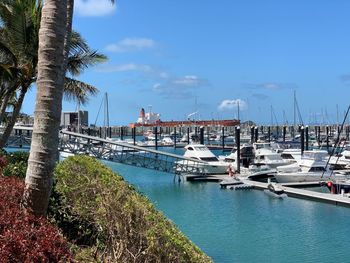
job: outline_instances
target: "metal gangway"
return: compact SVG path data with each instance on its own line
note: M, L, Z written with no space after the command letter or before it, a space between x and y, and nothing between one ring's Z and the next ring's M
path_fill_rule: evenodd
M124 164L150 169L156 170L177 175L189 174L194 175L205 175L205 167L208 163L204 161L164 152L117 141L95 137L67 131L61 131L59 149L62 152L73 154L85 154L96 158Z

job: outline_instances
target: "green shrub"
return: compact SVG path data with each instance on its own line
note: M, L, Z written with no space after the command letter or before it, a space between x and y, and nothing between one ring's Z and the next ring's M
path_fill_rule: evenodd
M20 151L16 151L16 152L7 153L6 156L6 157L10 164L11 163L17 163L22 162L27 163L28 161L29 156L29 152Z
M29 153L27 152L20 152L22 151L8 153L0 151L0 156L6 158L8 164L4 167L3 166L2 172L3 176L7 176L7 177L11 176L16 177L23 179L25 178L26 174L28 158L29 158Z
M27 165L27 163L23 161L19 161L21 162L11 163L10 163L3 169L3 173L2 171L3 176L7 176L7 177L11 176L24 179L26 175Z
M60 209L70 210L69 214L77 216L84 222L90 222L94 233L94 245L78 251L76 259L85 261L130 262L210 262L212 261L178 230L175 225L165 218L163 214L157 211L151 202L143 196L110 169L91 157L83 156L73 156L58 164L55 170L56 182L56 191L61 195L60 202Z

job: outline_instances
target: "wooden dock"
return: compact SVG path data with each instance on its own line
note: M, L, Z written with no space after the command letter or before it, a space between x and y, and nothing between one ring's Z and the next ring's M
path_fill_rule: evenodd
M304 199L317 201L322 202L349 207L350 207L350 198L345 196L337 195L329 193L324 193L291 187L297 185L296 183L291 184L281 184L284 190L288 196L293 197ZM253 186L257 189L267 189L267 183L258 182L245 179L241 179L244 183L249 184ZM311 185L320 185L320 182L309 182L307 183L299 183L297 187L301 187L303 184L307 187Z

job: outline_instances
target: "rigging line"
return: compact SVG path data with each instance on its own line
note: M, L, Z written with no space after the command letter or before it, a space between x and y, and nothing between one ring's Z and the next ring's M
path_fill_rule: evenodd
M338 133L336 141L331 153L326 164L326 167L324 168L328 168L327 167L331 158L334 153L337 146L340 140L338 139L340 139L340 135L343 130L343 128L345 124L350 108L350 105L349 105L345 116L342 123L340 130L340 132ZM326 170L326 169L325 169L322 174L321 178L323 178L324 174ZM331 176L332 174L334 172L331 172Z
M100 105L97 115L95 121L94 126L96 126L97 120L100 113L100 111L102 107L104 100L104 98L103 98Z

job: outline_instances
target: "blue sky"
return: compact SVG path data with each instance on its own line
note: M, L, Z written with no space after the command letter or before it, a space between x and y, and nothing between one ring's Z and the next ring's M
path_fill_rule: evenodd
M110 100L110 120L113 125L126 124L136 121L141 107L147 108L151 104L154 112L161 113L161 120L177 120L186 119L188 114L198 111L198 119L229 119L237 116L237 102L240 102L242 121L249 119L264 124L271 123L271 104L279 125L286 120L293 123L293 91L296 91L298 103L305 123L314 121L333 122L337 120L337 104L340 121L350 102L350 1L342 0L329 1L325 0L222 0L218 1L198 0L118 0L114 7L104 0L75 0L76 4L73 27L82 34L91 47L107 55L109 59L107 63L86 70L79 79L99 88L100 94L92 99L85 108L89 110L90 123L94 123L104 92L108 92ZM26 99L23 111L32 114L35 89ZM75 110L76 105L64 101L64 110ZM102 116L99 116L98 123L103 123Z

